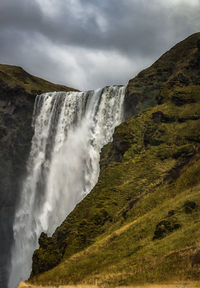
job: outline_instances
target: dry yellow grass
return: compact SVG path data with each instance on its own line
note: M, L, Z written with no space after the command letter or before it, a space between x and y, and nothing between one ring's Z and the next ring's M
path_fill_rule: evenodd
M186 283L163 284L146 284L139 286L121 286L117 288L191 288L200 287L200 283L189 283L185 282ZM72 285L48 286L42 286L32 285L28 283L21 282L18 287L19 288L40 288L38 287L45 288L97 288L100 286L88 285Z
M28 284L30 283L21 282L18 286L18 288L40 288L38 287L45 288L96 288L99 286L87 285L66 285L62 286L64 285L54 286L48 286L34 285Z

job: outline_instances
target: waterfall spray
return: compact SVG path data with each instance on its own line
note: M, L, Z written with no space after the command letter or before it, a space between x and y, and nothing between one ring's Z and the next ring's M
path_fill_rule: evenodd
M15 288L20 281L28 278L31 272L32 256L34 250L38 248L38 238L43 231L50 235L62 222L75 206L79 202L88 194L97 182L99 174L99 161L101 148L111 140L115 127L121 123L123 119L123 104L125 92L125 87L119 86L114 86L94 91L82 92L59 92L47 93L37 96L35 103L33 118L34 135L32 141L31 151L27 165L27 176L24 182L19 205L17 209L13 228L14 234L14 244L12 250L11 269L9 283L9 288Z

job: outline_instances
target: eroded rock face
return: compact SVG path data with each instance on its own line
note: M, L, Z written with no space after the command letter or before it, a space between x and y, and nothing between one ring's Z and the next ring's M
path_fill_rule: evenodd
M14 213L21 186L22 180L26 170L26 162L28 157L33 131L31 127L32 115L34 104L34 100L35 96L28 93L23 89L19 87L14 89L10 88L4 83L0 81L0 164L0 233L1 236L0 241L0 273L1 287L6 287L7 277L6 269L9 261L10 254L10 249L13 237L12 232L12 228Z

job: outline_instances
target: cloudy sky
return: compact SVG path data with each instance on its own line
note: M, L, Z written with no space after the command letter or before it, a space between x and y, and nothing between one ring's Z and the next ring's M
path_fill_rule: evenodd
M142 69L150 65L167 50L175 44L191 34L200 31L200 0L0 0L0 63L17 65L21 66L30 73L58 83L65 84L83 90L101 87L114 84L125 84Z

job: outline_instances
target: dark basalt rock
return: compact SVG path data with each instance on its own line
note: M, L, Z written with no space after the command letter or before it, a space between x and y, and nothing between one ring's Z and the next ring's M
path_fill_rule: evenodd
M135 141L134 136L130 134L124 133L123 131L119 131L117 127L116 129L116 133L113 135L113 139L112 143L108 143L108 144L104 146L101 152L100 164L100 168L101 172L106 168L111 161L121 162L119 161L121 161L124 154L130 147Z
M47 248L47 247L49 244L49 239L50 239L47 235L46 233L42 232L38 241L39 244L41 248Z
M7 277L7 272L6 268L9 262L10 252L13 236L12 226L15 208L19 195L23 175L25 175L26 167L26 162L28 157L33 131L31 127L32 115L34 103L34 95L31 95L24 90L17 87L16 89L12 89L0 81L0 100L3 104L0 108L0 188L0 233L1 237L0 242L0 266L5 268L2 274L0 270L0 278L3 274L2 287L6 287Z
M197 42L197 46L199 53L200 51L200 40L198 40Z
M180 224L175 221L177 220L171 219L169 220L163 220L156 225L156 228L154 234L153 240L161 239L167 236L167 235L180 228L181 226Z
M189 200L185 202L184 205L184 209L186 214L191 214L197 206L197 204L193 201L189 201Z
M130 119L133 115L137 114L140 110L138 106L138 105L140 101L141 95L136 93L132 93L131 95L126 94L129 92L126 92L125 100L124 105L124 111L125 119Z

